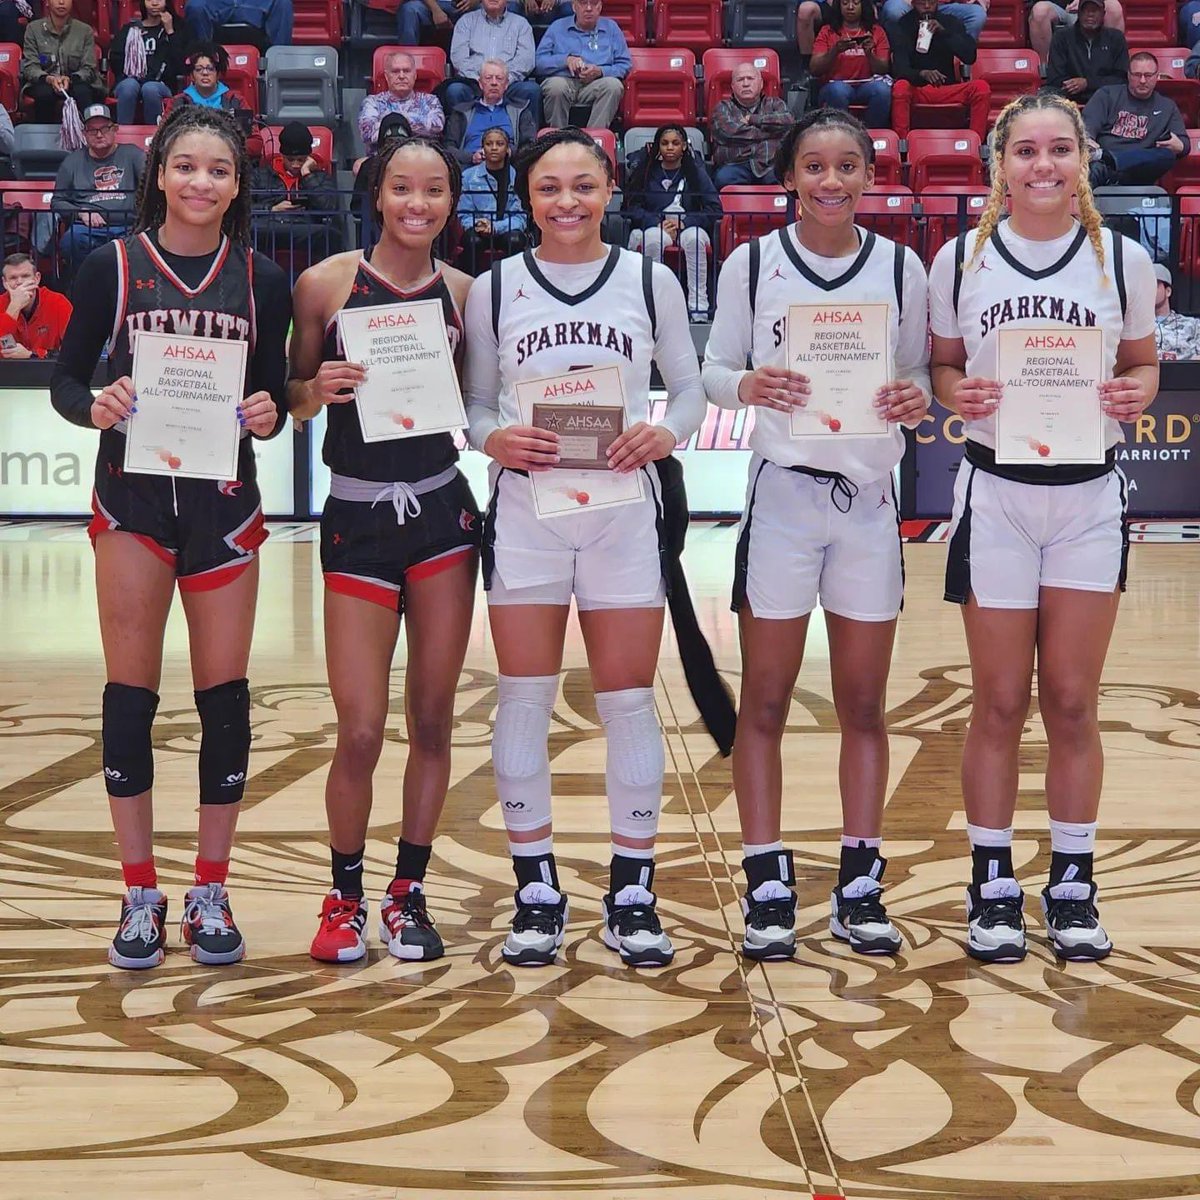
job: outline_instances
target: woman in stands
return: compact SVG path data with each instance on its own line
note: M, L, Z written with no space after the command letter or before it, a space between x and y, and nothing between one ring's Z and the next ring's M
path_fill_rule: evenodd
M240 132L226 115L194 107L176 110L162 122L150 146L133 235L95 250L83 263L75 284L79 295L51 383L52 404L69 422L101 431L90 531L95 551L100 626L107 673L102 715L104 773L127 891L109 961L125 968L151 967L163 962L167 901L158 884L153 851L152 724L158 704L165 625L177 584L187 622L195 700L200 720L198 848L194 886L186 896L182 933L194 959L210 965L237 962L246 952L225 887L233 838L247 773L250 743L250 695L246 678L258 584L257 549L266 537L250 437L273 437L285 423L286 340L292 307L288 282L278 266L250 250L249 164ZM242 433L237 479L220 483L125 472L125 422L137 403L131 378L134 336L142 330L249 342L248 368L239 415ZM92 375L106 346L109 383L93 398Z
M187 36L186 26L174 9L173 0L140 0L141 17L128 22L117 31L109 50L109 68L115 79L114 93L117 103L117 122L122 125L134 125L140 101L144 124L156 125L161 117L165 101L170 97L177 77L182 74Z
M711 251L711 234L722 213L719 196L704 166L690 148L684 127L671 123L658 128L652 141L630 166L624 196L624 211L634 225L628 247L663 262L665 247L678 244L686 265L689 316L694 320L707 320L709 311L708 258Z
M830 932L861 953L896 953L903 944L882 903L882 825L889 757L884 710L886 684L903 589L903 570L893 474L904 452L901 426L916 427L928 409L926 272L915 253L855 224L855 207L874 179L872 139L862 124L840 109L818 109L807 114L784 136L774 167L797 202L802 220L735 250L721 270L715 318L705 357L704 384L710 402L734 410L755 406L749 486L737 549L732 607L738 612L743 664L733 775L742 829L746 881L744 954L754 959L791 958L796 951L793 856L781 840L782 769L781 744L813 610L819 602L825 614L834 705L841 733L839 772L843 826L837 884L831 896ZM790 305L887 304L893 376L870 397L883 426L882 436L794 438L789 424L793 410L819 401L807 376L788 367L786 324Z
M558 687L570 601L575 596L594 687L597 716L607 735L606 782L613 838L609 885L602 904L604 942L629 964L651 966L669 963L674 951L654 909L654 848L665 760L652 690L663 626L664 586L656 515L662 503L659 472L647 469L697 430L705 410L682 290L666 267L601 240L601 226L614 186L606 153L578 128L548 132L517 153L516 186L542 236L538 250L498 262L471 289L467 310L467 394L471 444L494 460L484 551L490 622L499 666L498 705L492 749L495 780L517 881L514 919L501 953L516 966L550 964L562 944L568 909L553 856L548 735ZM641 472L645 496L634 504L538 519L529 476L558 462L559 435L526 424L515 399L518 382L611 364L621 369L627 425L607 452L610 471ZM651 422L649 390L652 359L657 363L670 397L659 423Z
M371 161L370 195L379 238L372 251L339 253L304 272L296 287L289 391L293 414L307 420L326 408L327 425L323 456L332 473L331 493L321 517L321 554L325 585L325 633L328 674L338 721L337 744L326 787L333 885L325 899L311 954L322 961L351 962L364 956L367 909L363 880L366 835L372 807L373 774L382 749L391 701L390 671L403 615L407 640L404 704L408 753L404 776L401 830L393 878L380 904L380 935L396 958L426 960L442 956L444 947L426 907L424 882L434 836L449 784L454 701L472 618L480 521L469 487L456 466L458 455L449 433L364 443L352 391L365 378L362 365L346 361L335 328L339 309L433 300L440 303L453 349L461 350L462 313L471 278L433 258L433 245L454 213L460 190L460 167L438 144L425 138L388 139Z
M485 131L482 140L483 161L464 170L462 192L458 207L458 215L464 231L463 244L465 262L471 274L477 274L481 252L488 251L497 258L521 252L526 246L526 216L515 188L515 173L510 163L511 140L507 131L498 126Z
M891 113L890 48L883 24L876 19L874 0L833 0L823 8L825 23L816 36L810 67L811 74L822 82L817 97L819 105L849 110L851 105L865 105L864 122L871 129L889 127Z
M190 48L185 64L190 80L189 84L170 102L170 107L192 105L216 109L247 111L242 98L223 81L229 65L228 54L223 46L210 43L198 43Z
M991 196L977 228L939 250L931 271L932 372L937 399L963 419L967 442L957 478L945 597L962 607L972 671L973 703L961 773L972 858L972 879L967 894L969 954L984 961L1018 961L1027 954L1022 890L1015 877L1012 848L1021 738L1029 707L1036 660L1039 709L1049 748L1045 782L1052 852L1048 884L1041 893L1047 935L1058 958L1102 959L1113 946L1098 918L1093 862L1104 761L1097 720L1099 685L1125 579L1127 544L1124 523L1126 480L1115 464L1115 445L1125 440L1120 423L1134 423L1156 395L1155 274L1145 249L1104 227L1089 190L1086 133L1078 107L1060 96L1043 93L1016 99L1003 110L995 125ZM995 462L996 412L1005 404L1003 383L996 379L997 330L1005 326L1070 329L1083 324L1104 329L1104 359L1099 395L1107 457L1096 465L1002 465Z

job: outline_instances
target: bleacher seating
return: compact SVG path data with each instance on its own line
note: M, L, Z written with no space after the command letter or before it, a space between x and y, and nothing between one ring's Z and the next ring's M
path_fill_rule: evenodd
M340 45L343 38L343 5L335 0L294 0L294 17L293 40L297 45Z
M630 47L633 68L626 80L622 104L622 118L626 127L637 125L658 125L670 121L693 126L696 121L696 104L695 55L688 49Z
M259 84L260 62L260 54L257 47L249 44L234 44L225 47L229 62L224 78L226 85L240 97L245 105L254 113L260 110L261 101Z
M1178 8L1167 0L1122 0L1126 40L1131 48L1142 48L1169 47L1175 44L1178 37Z
M721 219L718 239L721 259L725 259L737 245L785 226L792 221L794 205L791 199L781 188L734 185L721 190L721 201L724 215Z
M921 256L927 266L931 266L937 252L945 242L953 239L965 228L970 228L977 224L986 205L991 190L985 187L964 188L956 185L929 185L916 196L922 219ZM965 206L965 219L960 221L960 210Z
M1019 49L1027 46L1027 25L1026 18L1027 8L1024 0L991 0L986 21L978 42L979 48L1000 48Z
M1180 231L1179 266L1183 272L1194 279L1200 278L1200 239L1197 235L1200 227L1200 186L1193 185L1179 188L1177 193L1180 209Z
M603 9L603 16L614 21L621 29L630 47L642 47L648 44L647 8L646 0L604 0Z
M903 170L900 140L897 134L891 129L871 129L871 134L874 152L875 180L876 185L899 185L903 183Z
M1036 92L1042 84L1039 57L1032 49L986 48L981 46L972 69L972 77L987 80L991 90L991 103L988 121L994 121L1006 104L1018 96Z
M731 0L728 9L728 22L730 45L736 46L768 47L785 52L791 52L796 46L796 16L799 0Z
M336 123L338 115L338 51L330 46L272 46L267 51L266 58L264 118L273 123L286 123L293 120L330 126Z
M14 133L13 167L17 180L37 180L54 179L59 165L67 153L60 147L60 126L26 123L17 124Z
M984 174L979 136L970 130L913 129L907 140L907 153L910 187L915 193L932 184L956 184L966 186L976 186L984 183Z
M1189 187L1200 187L1200 128L1189 128L1187 131L1190 143L1190 150L1188 155L1177 160L1176 164L1160 182L1166 190L1182 192Z
M1159 71L1157 91L1173 100L1181 110L1185 123L1189 126L1200 124L1200 81L1184 76L1184 66L1190 50L1185 47L1168 47L1164 48L1145 48L1144 52L1153 54L1157 60Z
M118 144L132 145L146 152L156 130L156 126L150 125L130 125L117 127L115 139Z
M915 250L920 251L920 227L914 219L915 200L910 188L900 186L882 187L877 184L874 189L863 194L856 211L856 220L858 224L894 241L910 245Z
M724 8L720 0L660 0L654 6L654 40L656 45L684 47L698 53L723 42Z

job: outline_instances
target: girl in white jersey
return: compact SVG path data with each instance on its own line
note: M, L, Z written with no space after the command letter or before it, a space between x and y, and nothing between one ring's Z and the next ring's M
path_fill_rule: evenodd
M662 495L652 463L664 459L699 426L706 409L682 289L667 268L601 241L601 223L614 186L607 157L585 133L569 128L540 137L517 156L516 186L542 236L538 250L504 260L472 285L466 313L466 392L471 444L494 459L492 497L484 532L485 583L499 668L498 707L492 750L496 784L517 878L516 911L502 954L518 966L551 963L563 939L568 903L559 886L551 838L551 783L547 745L571 598L574 594L607 744L606 780L613 844L609 889L603 900L603 940L632 966L668 963L674 952L655 912L653 849L661 800L664 752L654 706L653 682L663 624L664 588L657 523ZM517 382L611 363L622 369L627 427L608 451L610 470L644 472L645 498L637 504L538 520L528 473L550 469L558 460L558 435L523 424L514 394ZM651 424L648 393L653 358L671 395L662 422Z
M976 231L942 247L931 270L932 377L939 401L963 418L967 441L956 484L945 598L962 605L973 678L973 713L964 748L962 783L974 866L967 896L969 954L984 961L1018 961L1026 955L1023 894L1014 876L1011 844L1018 780L1020 740L1029 705L1035 656L1038 670L1038 705L1049 745L1045 789L1050 818L1052 859L1042 904L1049 939L1059 958L1097 959L1109 954L1112 945L1098 919L1092 870L1103 760L1097 717L1098 687L1124 581L1127 546L1124 534L1125 479L1115 465L1112 447L1124 439L1119 423L1135 421L1158 391L1153 268L1143 248L1104 229L1089 190L1085 130L1077 107L1056 95L1023 96L1003 109L995 128L992 194ZM1006 325L1016 328L1101 327L1106 358L1098 398L1105 417L1106 461L1095 466L1004 466L995 462L995 411L1005 400L997 375L996 330ZM1078 196L1079 220L1071 216L1072 194ZM1007 194L1012 217L1000 224Z
M873 180L872 141L862 124L842 110L822 109L808 114L786 135L776 156L776 172L799 202L802 221L735 250L722 269L714 321L705 356L704 383L708 399L723 408L755 407L749 487L738 543L733 606L738 613L744 663L733 771L742 830L746 879L744 953L751 958L791 958L796 951L793 855L781 843L782 733L805 645L810 613L819 601L826 612L834 705L841 729L840 776L843 822L838 885L832 892L830 930L861 953L895 953L902 943L880 899L885 860L879 854L889 754L883 700L904 583L893 473L903 454L901 425L916 426L928 409L926 276L916 253L855 225L855 206ZM818 400L806 375L788 369L786 325L789 304L886 303L894 356L893 378L878 391L873 402L890 427L887 437L793 439L789 429L792 409Z

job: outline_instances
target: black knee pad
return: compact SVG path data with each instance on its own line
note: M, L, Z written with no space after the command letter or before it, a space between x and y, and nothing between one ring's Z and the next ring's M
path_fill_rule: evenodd
M109 795L122 798L137 796L151 788L154 776L152 726L160 697L150 689L109 682L104 689L102 705L102 726L103 766L106 788Z
M230 804L240 802L243 797L248 767L251 734L248 680L241 679L227 682L194 694L201 724L201 744L199 760L199 798L201 804Z

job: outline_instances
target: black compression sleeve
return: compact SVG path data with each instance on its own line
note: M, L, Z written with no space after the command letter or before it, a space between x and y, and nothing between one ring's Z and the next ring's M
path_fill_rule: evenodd
M277 406L277 420L270 437L277 435L287 422L287 402L286 393L287 371L286 345L292 316L292 295L287 275L276 263L256 251L253 256L254 283L253 288L257 325L255 349L250 364L250 392L268 391Z
M91 382L101 354L111 334L116 314L117 294L117 254L115 244L109 243L92 252L81 265L72 289L73 309L51 378L51 401L56 411L71 423L93 429L90 412L93 401Z

